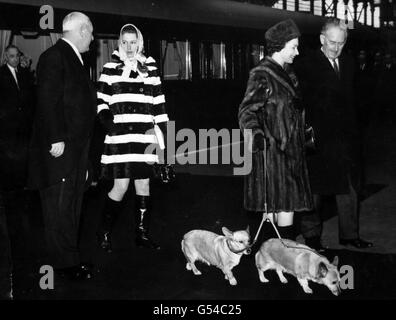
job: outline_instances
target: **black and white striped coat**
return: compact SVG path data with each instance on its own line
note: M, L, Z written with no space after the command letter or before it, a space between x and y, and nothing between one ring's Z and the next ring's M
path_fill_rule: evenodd
M102 168L102 175L114 178L126 178L136 175L136 169L140 170L146 163L157 163L159 159L157 154L147 152L146 149L150 144L158 144L153 130L154 123L163 124L169 120L165 108L165 99L161 87L161 82L155 62L152 57L148 57L145 62L148 72L142 73L131 70L129 74L123 76L124 65L122 61L110 62L105 64L98 82L97 103L97 113L108 108L114 116L114 128L106 135L104 143L104 151L101 158ZM118 58L118 52L114 52L113 57Z

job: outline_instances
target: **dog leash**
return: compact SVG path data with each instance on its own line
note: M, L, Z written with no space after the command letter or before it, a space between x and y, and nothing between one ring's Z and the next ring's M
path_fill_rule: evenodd
M233 250L230 245L229 242L228 238L226 241L228 248L232 253L239 254L251 248L253 244L249 245L246 247L242 249L238 250Z
M267 142L265 138L264 140L263 160L264 170L264 190L265 188L264 197L264 210L262 219L252 244L249 246L251 247L257 242L258 236L261 231L264 221L270 221L276 233L278 238L284 247L288 248L299 249L303 249L314 253L321 257L324 257L321 255L316 251L310 248L308 248L292 246L287 245L283 240L277 228L272 220L268 218L267 197Z
M264 191L265 189L264 196L264 210L262 219L253 241L252 245L256 243L260 232L262 227L265 220L270 220L268 219L267 204L267 142L265 138L264 139L264 145L263 156L264 176ZM280 239L280 236L276 228L275 229L277 234Z

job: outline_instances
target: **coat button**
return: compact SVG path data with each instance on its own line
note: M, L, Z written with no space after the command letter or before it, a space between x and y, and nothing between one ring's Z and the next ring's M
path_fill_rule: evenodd
M128 130L132 131L133 130L133 126L129 125L131 126L128 126Z
M142 88L140 88L139 91L142 92L145 90Z

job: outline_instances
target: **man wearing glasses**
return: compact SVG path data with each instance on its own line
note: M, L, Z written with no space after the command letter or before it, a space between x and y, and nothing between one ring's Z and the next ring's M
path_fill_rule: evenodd
M339 219L339 244L344 245L349 245L359 248L366 248L371 247L372 243L362 240L359 235L359 205L358 196L360 180L359 173L359 139L354 106L353 80L354 74L354 64L350 57L342 53L347 40L348 32L347 27L344 22L336 18L329 18L323 26L320 36L321 48L297 65L297 70L303 95L304 104L306 108L306 122L313 127L315 134L315 152L308 159L311 186L315 202L315 210L301 216L301 230L307 245L318 250L323 250L320 239L322 228L321 213L324 197L329 196L334 196L337 204Z

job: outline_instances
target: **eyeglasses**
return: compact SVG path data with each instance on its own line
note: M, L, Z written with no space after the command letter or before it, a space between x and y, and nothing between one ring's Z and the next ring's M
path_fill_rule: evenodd
M341 47L345 45L346 41L346 39L342 42L333 41L328 39L326 35L323 36L325 37L327 42L328 42L328 44L335 47L336 46Z

